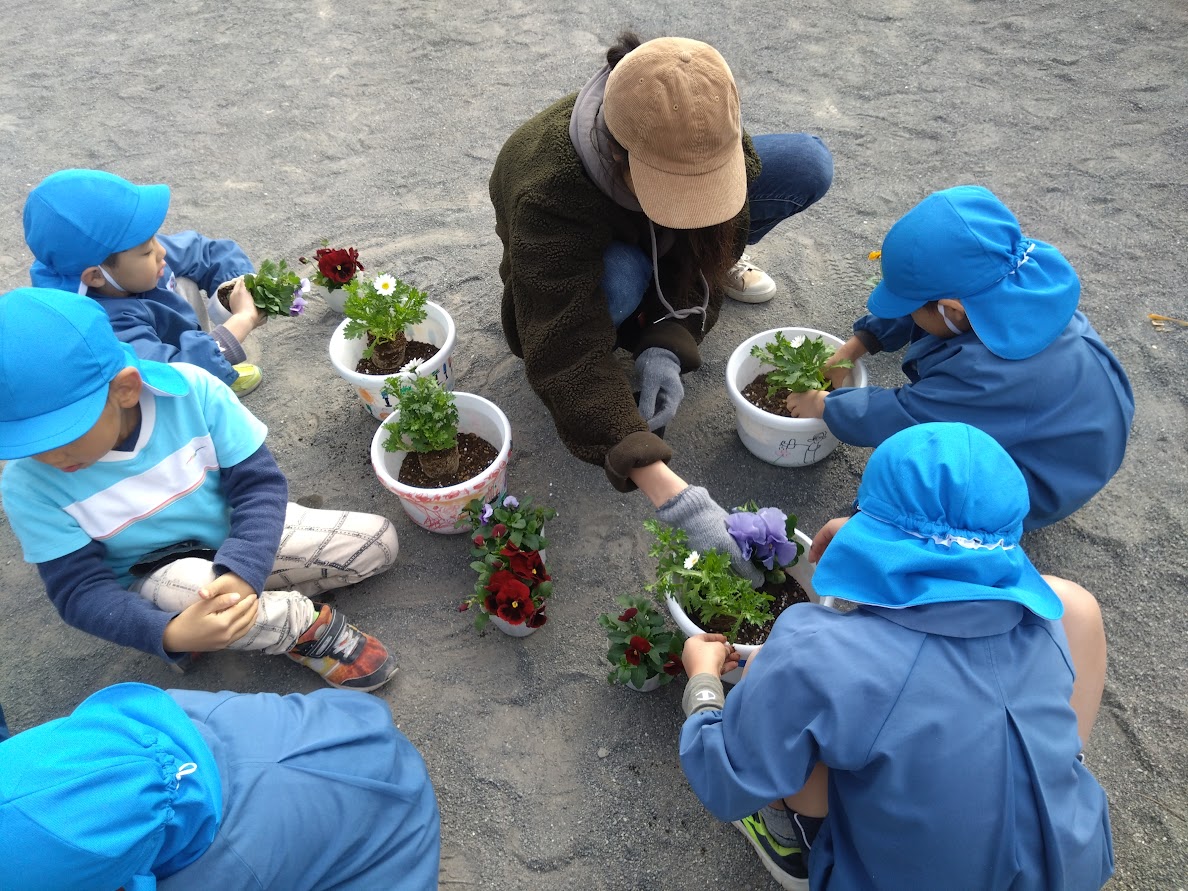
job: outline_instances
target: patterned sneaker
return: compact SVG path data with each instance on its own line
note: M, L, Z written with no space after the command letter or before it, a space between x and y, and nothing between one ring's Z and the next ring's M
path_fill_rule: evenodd
M396 660L381 642L348 623L343 615L327 605L322 605L317 618L287 654L290 658L316 672L331 686L365 692L376 689L390 680L397 670Z
M732 824L746 837L758 855L769 873L781 887L790 891L808 891L809 887L806 867L800 848L783 846L770 837L761 815L756 813Z
M238 397L243 397L254 391L260 384L262 380L262 372L256 365L248 363L242 363L232 366L240 374L235 381L231 383L231 388Z
M772 299L776 291L776 285L769 275L751 264L749 256L745 252L727 274L726 294L737 301L754 304L766 302Z

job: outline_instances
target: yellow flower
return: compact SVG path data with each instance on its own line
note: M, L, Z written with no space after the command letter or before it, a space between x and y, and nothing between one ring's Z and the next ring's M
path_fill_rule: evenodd
M882 254L881 250L873 250L868 255L868 260L874 261L881 259Z

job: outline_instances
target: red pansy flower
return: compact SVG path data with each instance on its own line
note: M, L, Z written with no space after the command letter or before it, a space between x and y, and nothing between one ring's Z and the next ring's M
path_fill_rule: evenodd
M674 677L684 672L684 666L678 653L670 653L668 659L662 668L664 672Z
M624 655L627 662L635 667L640 664L642 655L646 654L651 650L652 646L650 642L644 638L638 635L633 635L628 642L628 647Z
M329 248L321 248L314 252L320 274L329 281L341 285L350 282L359 271L363 271L364 267L358 260L358 252L354 247L345 249Z
M497 523L492 530L492 535L497 538L501 538L507 534L507 528L505 524L501 523Z
M627 622L636 616L638 612L638 608L632 607L625 610L618 618L619 622Z
M533 584L543 581L549 581L550 577L545 568L538 551L522 551L513 545L508 544L500 551L500 555L506 557L510 570L524 580Z

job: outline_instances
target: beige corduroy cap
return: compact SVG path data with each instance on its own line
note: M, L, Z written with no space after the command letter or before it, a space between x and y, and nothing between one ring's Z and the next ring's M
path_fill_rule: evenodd
M603 118L613 137L628 151L631 179L637 199L649 218L663 226L685 230L716 225L735 217L745 202L747 187L744 153L742 148L739 99L733 76L723 57L710 45L691 39L667 37L648 41L623 57L608 76L603 103Z

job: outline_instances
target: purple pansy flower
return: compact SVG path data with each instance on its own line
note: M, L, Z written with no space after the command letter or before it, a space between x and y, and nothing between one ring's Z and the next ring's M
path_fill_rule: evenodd
M503 501L503 506L510 509L515 509L519 507L519 501L514 496L506 495Z
M768 507L754 513L738 512L728 515L726 519L727 530L739 546L745 559L755 559L769 570L788 565L797 558L797 549L795 543L789 541L786 534L787 515L778 509Z
M485 503L482 508L480 514L480 520L482 524L488 524L492 517L494 508L492 503Z
M295 296L292 304L289 309L290 316L295 317L301 315L305 310L307 301L300 295Z

